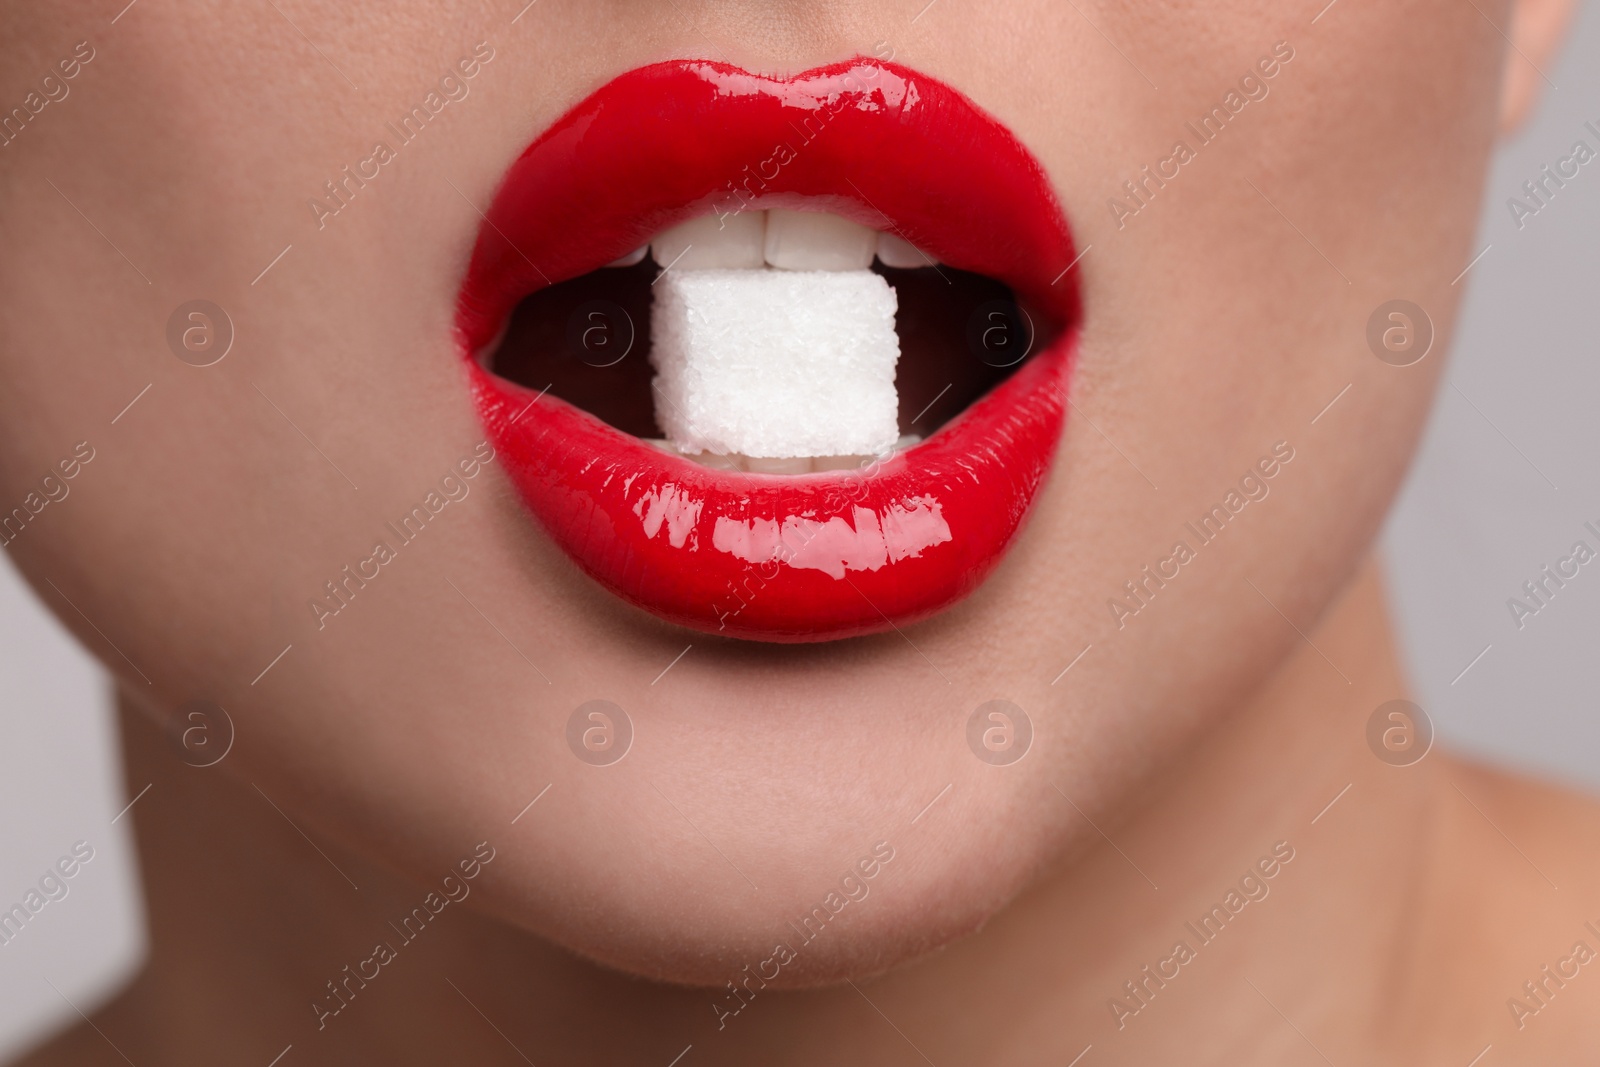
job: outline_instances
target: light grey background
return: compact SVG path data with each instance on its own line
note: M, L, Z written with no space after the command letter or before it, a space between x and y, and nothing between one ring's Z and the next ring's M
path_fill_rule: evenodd
M0 945L0 1061L23 1049L49 1032L90 1011L136 969L145 951L134 849L128 832L132 815L117 817L137 789L125 790L111 717L108 684L102 670L30 592L8 560L0 563L0 912L18 903L77 841L87 842L95 854L69 882L65 898L46 904L11 941Z
M1600 560L1590 563L1519 631L1505 602L1581 538L1600 551L1600 538L1581 528L1586 520L1600 528L1600 352L1600 159L1588 165L1519 231L1504 202L1581 137L1600 148L1600 137L1582 128L1587 119L1600 126L1600 6L1584 5L1571 47L1548 76L1555 83L1534 123L1502 149L1493 169L1477 249L1492 246L1460 284L1470 287L1450 369L1415 470L1384 536L1396 608L1418 700L1435 720L1440 742L1489 760L1600 790L1600 654ZM12 905L78 839L92 843L97 857L73 880L70 896L43 909L12 943L0 946L0 1061L9 1058L82 1010L89 1013L137 967L145 948L128 816L112 821L143 784L125 788L118 766L104 675L28 592L6 561L0 571L0 909Z
M1490 247L1461 283L1470 287L1447 373L1422 450L1385 534L1388 571L1416 698L1435 721L1439 742L1499 764L1600 788L1600 558L1587 565L1519 630L1506 602L1581 539L1600 552L1600 537L1582 528L1587 521L1600 528L1600 195L1600 158L1589 163L1518 230L1506 202L1581 139L1600 150L1600 135L1583 128L1589 120L1600 130L1600 4L1581 5L1574 39L1549 77L1541 110L1516 139L1503 145L1492 169L1475 252Z

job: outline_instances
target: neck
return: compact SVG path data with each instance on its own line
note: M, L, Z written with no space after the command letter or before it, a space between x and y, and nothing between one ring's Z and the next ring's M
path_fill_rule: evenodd
M1441 756L1401 769L1377 760L1365 741L1367 716L1403 691L1376 573L1366 572L1252 700L1145 784L1136 811L1097 826L1103 834L973 936L911 967L834 990L760 996L718 1030L713 992L652 985L597 968L461 905L449 904L418 934L401 923L433 889L401 879L320 839L314 846L248 782L184 765L144 715L122 713L129 780L156 783L136 813L154 950L146 973L101 1019L101 1026L135 1062L199 1063L226 1047L265 1063L293 1043L295 1062L662 1062L692 1043L694 1065L723 1062L1067 1062L1093 1044L1096 1064L1190 1058L1198 1037L1225 1034L1232 1063L1316 1060L1302 1035L1378 1020L1380 995L1392 1012L1408 955L1424 951L1403 933L1427 869L1429 828ZM359 965L382 943L398 956L365 982ZM1333 995L1319 978L1331 971L1348 977Z

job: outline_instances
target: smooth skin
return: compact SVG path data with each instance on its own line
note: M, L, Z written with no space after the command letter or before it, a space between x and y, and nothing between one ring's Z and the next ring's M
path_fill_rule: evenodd
M0 13L0 102L17 101L82 39L96 57L0 156L0 502L22 501L44 471L86 439L97 456L8 548L36 588L120 679L130 778L156 782L135 813L155 944L149 968L121 998L28 1062L42 1064L267 1062L290 1043L295 1063L653 1063L846 1063L1068 1063L1209 1063L1468 1063L1568 1063L1596 1054L1600 981L1583 968L1518 1027L1505 1003L1600 924L1599 817L1590 802L1432 754L1404 769L1377 760L1365 737L1373 709L1406 693L1369 552L1434 395L1492 145L1531 105L1569 14L1567 0L1369 4L1184 6L627 2L357 8L302 1L227 8L143 2ZM694 639L615 602L585 580L534 530L493 466L338 617L319 630L306 602L481 440L447 331L479 215L507 164L538 131L609 76L658 58L705 55L780 73L875 50L879 42L997 114L1043 162L1076 229L1086 311L1074 406L1053 477L1019 546L974 598L906 633L797 650ZM306 203L482 40L496 55L416 142L321 229ZM1106 605L1281 440L1295 451L1258 500L1121 625ZM1254 101L1121 228L1108 204L1281 41L1295 53ZM1131 1018L1108 1006L1278 842L1294 852L1253 902ZM327 988L483 841L496 856L420 936L318 1029ZM726 994L880 841L895 858L735 1016ZM1397 296L1426 307L1439 332L1434 354L1407 369L1380 363L1365 346L1368 315ZM226 359L201 369L173 358L164 335L173 308L198 297L227 308L238 335ZM616 701L635 723L633 751L600 769L567 749L567 716L591 698ZM1025 759L996 768L967 749L967 716L994 698L1026 708L1036 733ZM226 705L238 728L233 752L212 770L187 767L174 740L178 707L197 698Z

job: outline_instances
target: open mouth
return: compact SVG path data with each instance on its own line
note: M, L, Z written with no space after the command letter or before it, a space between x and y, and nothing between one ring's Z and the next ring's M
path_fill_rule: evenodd
M947 608L980 584L1015 539L1047 472L1061 431L1078 306L1072 239L1040 166L1007 130L952 88L898 65L858 59L779 80L704 61L666 61L621 75L579 104L531 145L510 169L480 229L456 323L478 410L513 482L538 523L584 572L627 601L675 624L746 639L815 642L886 630Z

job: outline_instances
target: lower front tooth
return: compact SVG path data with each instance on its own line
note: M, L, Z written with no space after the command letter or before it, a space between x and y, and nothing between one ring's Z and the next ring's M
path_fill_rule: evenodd
M722 455L711 453L688 454L688 458L703 466L713 469L745 472L744 457L736 455Z
M804 474L812 471L812 459L805 457L777 458L751 457L742 457L744 470L752 473L785 475Z
M811 471L816 472L859 470L871 464L871 457L855 455L814 457L811 462Z

